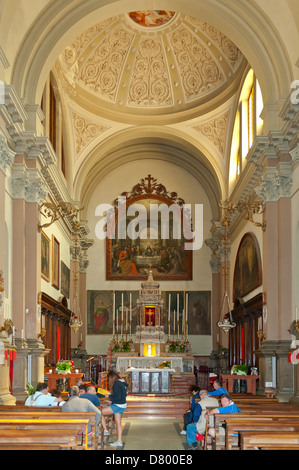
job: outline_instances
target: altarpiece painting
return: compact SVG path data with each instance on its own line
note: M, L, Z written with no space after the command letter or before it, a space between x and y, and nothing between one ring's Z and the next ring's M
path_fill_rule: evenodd
M121 206L117 205L119 200L114 202L115 214L112 220L114 237L106 237L106 280L146 280L150 269L155 280L192 280L192 250L185 250L186 237L184 228L187 224L187 218L182 208L185 202L174 192L168 192L165 187L149 174L139 184L135 185L131 192L125 192L120 195L125 202ZM162 216L161 212L154 225L152 218L153 209L162 206L166 210ZM181 228L178 233L176 224L179 216ZM125 237L120 228L121 224L125 225ZM135 232L130 232L134 223ZM136 213L138 213L138 223L136 223ZM136 238L136 229L140 235Z

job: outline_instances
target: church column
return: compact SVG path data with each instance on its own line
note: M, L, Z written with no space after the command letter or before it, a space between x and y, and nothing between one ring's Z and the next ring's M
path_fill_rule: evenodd
M291 200L290 195L292 183L292 177L289 155L279 155L279 159L273 158L268 160L268 165L265 169L262 180L257 192L265 201L265 215L267 226L263 236L263 284L266 295L266 307L267 315L264 315L264 332L266 339L261 343L259 365L261 378L259 389L263 393L266 382L271 383L281 399L287 399L292 395L293 385L293 366L288 363L288 356L290 341L288 330L292 320L292 306L291 302L292 296L291 288L292 266L292 249L291 236L292 232L291 211Z
M5 254L7 249L5 236L6 226L6 195L7 169L12 165L15 154L8 148L7 141L4 136L0 135L0 205L1 209L0 220L0 271L1 275L0 288L0 328L4 328L5 324L5 320L12 320L12 319L5 308L5 298L9 298L11 292L5 292L5 279L9 277L10 273L8 271L9 266L5 262ZM14 350L14 346L10 343L8 332L4 330L0 334L0 404L9 405L14 405L16 401L14 396L10 392L10 363L9 359L5 359L5 350Z
M18 349L18 358L15 365L14 384L14 393L20 401L26 397L26 384L29 378L33 384L43 381L44 375L44 368L43 359L45 351L43 343L38 336L41 329L41 310L38 301L40 289L40 271L41 267L40 256L40 235L38 228L40 199L45 196L43 189L44 183L38 169L30 162L32 168L28 168L22 155L17 158L12 172L11 185L14 199L13 204L13 228L13 287L14 291L13 302L14 321L16 328L16 345Z

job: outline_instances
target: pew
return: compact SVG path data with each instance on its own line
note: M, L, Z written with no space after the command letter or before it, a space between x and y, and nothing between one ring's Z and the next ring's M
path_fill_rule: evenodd
M253 410L253 411L238 413L221 414L217 414L213 415L213 426L215 429L215 438L212 442L212 450L218 450L224 447L224 443L220 442L219 430L219 426L223 424L228 420L238 420L267 421L271 422L276 420L277 421L281 420L282 421L286 420L295 422L299 420L299 411L289 411L285 412L279 411L271 411L267 410L261 411Z
M295 431L299 432L299 415L297 419L289 420L273 419L269 420L249 419L245 419L225 420L226 429L225 430L225 450L232 450L233 446L233 437L236 437L238 446L239 448L239 434L245 431L266 431L270 432L275 431ZM238 436L233 436L233 433L238 433Z
M56 413L52 412L48 413L48 408L39 408L43 411L39 411L36 407L26 407L26 410L16 411L16 407L12 407L12 411L0 411L0 419L36 419L38 420L53 419L62 421L72 419L87 419L88 423L91 427L91 432L92 448L97 450L98 446L98 438L96 434L96 414L92 412L65 412L57 411ZM87 446L88 438L86 428L83 434L82 433L83 439L82 446ZM103 440L101 435L101 446L103 446Z
M0 448L3 450L31 450L33 445L36 448L49 447L53 447L64 449L76 450L78 446L77 439L77 430L63 430L51 429L39 430L33 429L24 431L19 429L2 429L0 432Z
M13 430L22 430L27 432L27 430L34 430L38 431L49 430L55 430L59 431L68 430L76 431L77 435L81 433L87 437L88 431L87 431L89 419L46 419L10 418L0 418L0 436L3 429L4 430L10 429ZM87 439L85 439L85 451L88 447Z
M241 450L299 450L299 432L295 431L287 432L289 431L273 431L269 432L263 431L245 431L240 433L240 446Z

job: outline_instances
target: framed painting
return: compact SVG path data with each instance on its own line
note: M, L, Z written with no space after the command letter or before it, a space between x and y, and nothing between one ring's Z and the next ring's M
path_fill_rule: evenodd
M60 244L56 238L52 235L52 286L56 288L57 289L59 289L60 271Z
M188 292L188 329L189 335L211 335L211 291L194 291L192 292Z
M247 232L242 239L239 246L236 258L234 273L233 288L233 298L234 302L251 292L262 284L262 276L260 250L257 239L253 234Z
M88 326L88 334L113 334L113 291L91 290L87 292L87 304ZM123 335L126 331L129 336L130 330L130 293L131 295L131 306L132 328L131 326L132 335L136 330L137 324L136 305L136 301L139 296L139 291L128 291L124 292L120 291L115 291L115 334L117 334L117 327L119 338L121 334L122 304L124 308L123 321Z
M42 230L41 233L41 275L43 279L44 279L48 282L50 282L50 240L47 236Z
M115 202L114 209L114 215L110 220L110 225L106 232L113 233L113 237L106 237L106 280L146 280L150 269L155 280L192 280L192 265L193 255L192 250L185 250L186 237L184 229L187 225L187 218L182 208L184 201L174 192L169 193L163 185L158 183L156 179L148 175L128 193L121 194L124 202L120 205ZM153 224L153 214L155 210L159 214Z
M69 299L70 297L70 270L62 260L61 262L61 286L60 290L63 296Z

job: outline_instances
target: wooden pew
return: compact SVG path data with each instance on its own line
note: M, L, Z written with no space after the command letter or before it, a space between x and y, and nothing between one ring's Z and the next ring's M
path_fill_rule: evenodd
M266 431L270 432L275 431L295 431L299 432L299 415L297 419L293 420L277 419L276 418L269 420L249 419L240 419L230 420L228 418L225 422L226 427L225 432L225 450L232 450L233 444L233 437L236 437L237 441L237 444L239 444L238 436L233 436L233 433L237 433L239 434L245 431Z
M65 430L69 430L76 431L77 437L80 432L86 436L88 434L87 430L89 421L88 419L46 419L10 418L0 418L0 435L3 429L4 430L10 429L27 431L28 430L56 430L60 431ZM88 450L88 443L85 438L85 450Z
M11 411L4 411L0 412L0 419L54 419L58 420L75 419L88 419L88 423L91 427L91 432L92 448L97 450L98 446L98 438L96 434L96 413L90 412L65 412L57 411L56 413L52 412L48 413L48 408L42 408L42 411L37 410L36 407L26 407L26 411L16 411L16 407L11 407L14 409ZM88 438L87 434L85 429L83 434L83 438L82 447L87 446Z
M277 432L273 431L269 432L255 431L245 431L240 433L240 444L241 450L252 450L256 449L263 450L299 450L299 432L295 431L290 432L284 431L279 431Z
M225 443L220 442L219 430L219 426L225 423L226 420L261 420L265 421L280 420L292 420L297 421L299 418L299 411L289 411L285 412L281 411L275 411L277 412L267 410L261 411L254 410L252 411L244 412L240 413L218 414L213 415L214 424L213 426L215 429L215 438L212 442L212 450L218 450L224 447Z
M31 445L36 448L46 446L53 446L62 449L77 450L77 430L56 430L58 429L35 430L31 429L26 431L18 429L2 429L0 432L0 448L8 450L18 449L19 450L31 450Z

